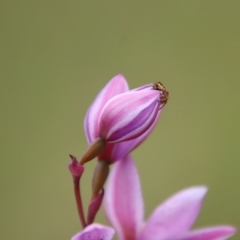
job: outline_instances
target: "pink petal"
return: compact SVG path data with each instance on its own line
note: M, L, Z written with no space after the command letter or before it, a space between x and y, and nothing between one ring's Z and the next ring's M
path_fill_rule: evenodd
M86 114L84 121L84 126L86 135L88 142L89 143L90 143L95 140L98 136L98 123L100 114L103 108L107 101L118 94L128 91L128 85L123 75L119 74L110 80L106 86L102 89L95 99L93 103L89 108Z
M98 157L99 159L103 159L108 161L111 163L113 163L122 158L128 154L136 148L144 141L146 140L151 133L155 127L159 119L161 113L163 109L159 110L155 119L153 123L148 130L138 137L134 139L122 142L114 143L107 144L104 150L100 153ZM146 85L141 87L134 90L135 91L144 90L148 90L149 92L150 88L149 85ZM151 87L152 89L152 84Z
M215 226L217 227L212 227L195 230L187 233L175 238L172 238L172 240L223 240L227 239L236 233L236 229L234 227L230 226Z
M143 85L137 88L130 90L133 91L138 91L149 90L153 90L153 84L146 84L148 85Z
M160 110L157 115L153 123L149 129L141 135L138 137L132 140L122 142L118 143L115 143L111 154L111 161L114 162L118 160L126 155L132 151L139 146L142 142L146 140L151 133L155 127L157 123L162 110Z
M111 240L113 237L115 233L114 229L98 224L92 224L88 226L84 229L84 230L78 233L71 238L71 240L107 240Z
M125 240L127 239L136 240L140 230L142 224L143 216L143 200L141 191L140 182L137 170L131 157L129 155L119 161L114 165L109 177L105 195L104 202L105 211L111 223L116 230L119 236L119 240Z
M160 95L159 91L146 91L131 91L124 93L118 95L110 99L104 107L100 117L99 126L100 137L104 138L108 143L120 142L130 140L140 136L149 129L155 120L158 113L160 102Z
M196 219L198 215L205 195L207 191L207 188L203 186L199 187L194 187L183 190L173 196L166 201L156 209L151 216L141 234L141 240L149 239L150 236L152 240L162 240L169 239L180 234L184 233L190 229Z

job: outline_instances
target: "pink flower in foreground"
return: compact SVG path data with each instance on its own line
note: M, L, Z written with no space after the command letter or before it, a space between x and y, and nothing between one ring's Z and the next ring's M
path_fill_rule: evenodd
M104 201L105 211L112 225L116 231L120 240L225 240L232 236L237 231L234 227L225 225L205 228L194 230L190 230L198 215L204 198L207 191L206 187L202 186L189 188L181 191L174 195L156 208L145 224L143 221L143 201L138 173L133 161L130 156L126 156L122 161L118 161L114 166L111 172L106 189L106 193ZM102 226L102 232L93 224L76 235L72 240L88 240L86 239L96 240L100 239L105 240L109 239L111 228ZM88 237L86 237L86 232Z
M76 235L71 238L71 240L111 240L113 237L115 232L114 229L98 224L92 224L88 226L81 232L76 234Z
M84 122L84 126L87 139L89 144L99 137L104 138L108 144L105 147L103 151L99 154L98 158L106 160L111 163L121 158L130 152L143 142L149 135L155 126L162 110L159 110L160 102L159 100L163 92L154 90L151 84L129 91L128 85L124 77L120 74L110 80L97 96L93 103L88 110Z

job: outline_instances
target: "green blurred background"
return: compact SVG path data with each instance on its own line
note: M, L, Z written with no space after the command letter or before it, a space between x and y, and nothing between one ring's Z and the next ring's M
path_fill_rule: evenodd
M18 239L30 240L54 239L63 240L68 239L80 229L72 188L72 180L67 168L70 153L80 157L87 147L83 127L83 118L88 107L98 92L112 77L120 72L128 79L131 88L161 80L171 93L171 97L154 132L145 143L133 153L140 174L145 202L146 218L157 205L176 191L190 186L202 184L207 185L210 189L195 227L227 223L240 226L240 201L239 174L240 144L239 129L240 115L239 110L240 70L239 66L240 56L240 1L213 0L117 1L16 1L0 0L0 24L1 28L0 49L1 83L0 92L1 106L0 219L0 238L9 240ZM82 180L85 207L90 197L90 182L96 161L86 164L86 171ZM102 210L97 218L98 222L107 224Z

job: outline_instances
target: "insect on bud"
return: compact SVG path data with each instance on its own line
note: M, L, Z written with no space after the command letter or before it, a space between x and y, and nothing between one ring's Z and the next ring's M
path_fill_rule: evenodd
M157 82L153 84L153 89L156 90L160 91L161 93L160 103L160 107L159 110L163 108L167 102L169 98L170 94L169 93L166 89L164 85L160 82Z

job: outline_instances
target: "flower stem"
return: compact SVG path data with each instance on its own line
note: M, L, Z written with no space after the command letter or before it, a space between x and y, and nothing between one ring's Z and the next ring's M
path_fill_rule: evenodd
M86 223L83 210L81 195L80 189L80 185L79 180L81 179L75 179L74 182L74 190L76 203L77 205L78 213L82 226L83 229L87 226Z

